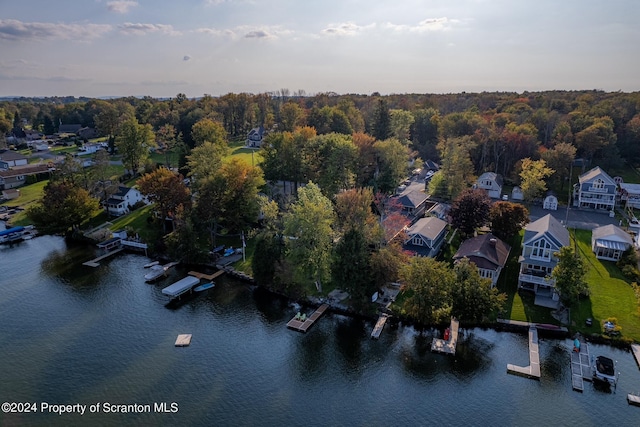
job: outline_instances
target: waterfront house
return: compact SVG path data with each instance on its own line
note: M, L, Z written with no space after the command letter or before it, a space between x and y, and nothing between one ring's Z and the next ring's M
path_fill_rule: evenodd
M633 246L633 239L627 232L614 225L605 225L592 230L592 238L591 242L592 246L592 251L596 254L596 258L603 260L618 261L626 250Z
M557 298L554 288L555 280L551 278L551 274L559 259L554 255L561 247L570 245L570 239L568 230L550 214L547 215L531 223L526 226L522 246L522 254L519 259L520 269L518 284L520 289L533 291L537 295Z
M51 170L47 164L39 164L37 165L31 165L15 167L10 169L0 169L0 190L15 188L25 184L27 176L47 173Z
M421 218L406 231L407 239L404 243L403 248L408 251L418 256L435 257L440 250L445 238L447 223L439 218L433 217Z
M476 266L481 277L490 279L492 288L496 285L499 276L506 263L511 247L489 232L488 234L480 235L464 241L452 259L456 261L466 258Z
M633 208L640 209L640 184L632 183L624 183L622 182L618 184L620 200L624 203L625 208Z
M596 167L580 176L578 184L574 184L574 206L585 208L590 208L598 210L605 210L610 211L614 210L617 185L611 177L599 167Z
M106 205L107 211L109 215L120 216L129 213L135 204L143 201L143 196L137 189L124 186L119 186L117 192L115 193L107 200Z
M557 210L558 206L558 200L556 196L551 192L548 192L543 202L543 209L548 210L553 210L553 211Z
M501 198L502 192L503 181L501 176L493 172L484 172L478 179L476 183L476 187L481 189L486 190L490 198L499 199Z

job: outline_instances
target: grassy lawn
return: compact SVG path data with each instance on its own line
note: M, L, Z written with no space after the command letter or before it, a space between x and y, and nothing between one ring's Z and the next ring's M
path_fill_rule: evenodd
M161 230L157 224L150 224L147 220L150 216L153 205L149 205L134 211L129 214L116 218L106 218L106 214L104 214L104 220L109 221L113 224L110 228L113 231L129 228L135 230L145 242L151 242L155 241L161 237ZM105 221L98 222L101 223Z
M245 147L243 140L239 142L233 142L229 143L230 151L230 155L225 158L224 161L228 161L233 158L239 158L243 160L250 165L257 165L262 160L259 149L250 149Z
M25 209L38 202L42 196L44 188L49 181L45 180L32 184L23 186L18 188L20 191L20 196L14 199L6 201L1 205L15 206L19 206ZM26 211L21 211L12 217L10 223L14 226L27 225L32 224L26 214Z
M518 235L514 236L509 243L512 247L506 265L501 274L497 284L498 289L506 294L507 296L502 316L506 319L539 323L559 324L559 322L551 316L551 310L543 307L535 306L533 294L528 292L518 292L518 279L520 266L518 259L521 253L521 247L524 231L521 231Z
M575 239L578 251L586 261L589 267L586 277L591 293L590 298L580 301L571 311L571 319L577 330L584 333L602 333L602 322L610 317L618 318L618 323L622 328L622 336L640 342L640 313L636 298L633 290L616 265L612 262L598 260L591 250L591 232L586 230L575 230L571 232ZM588 318L593 318L593 327L586 327L584 321Z

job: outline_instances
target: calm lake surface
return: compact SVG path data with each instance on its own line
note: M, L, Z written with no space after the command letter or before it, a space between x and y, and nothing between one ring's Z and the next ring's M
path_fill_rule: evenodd
M630 353L603 346L590 345L591 353L608 355L618 361L619 383L615 393L604 393L585 382L585 393L572 392L569 361L571 340L540 340L542 379L537 381L506 374L506 363L528 365L527 336L479 329L464 329L456 358L430 353L432 332L421 333L410 327L385 328L378 342L369 337L374 324L334 314L325 315L306 335L286 329L286 323L299 309L239 282L221 278L216 287L174 309L167 308L160 289L187 274L177 269L170 278L153 285L144 283L146 256L121 254L93 268L80 265L93 257L93 248L68 246L62 238L43 236L11 246L0 246L0 402L28 402L58 404L149 404L151 413L42 414L0 414L1 426L48 425L339 426L506 425L535 426L640 426L640 408L627 405L626 393L640 392L640 371ZM182 333L194 334L190 347L174 348L175 337ZM177 403L177 413L154 413L154 403Z

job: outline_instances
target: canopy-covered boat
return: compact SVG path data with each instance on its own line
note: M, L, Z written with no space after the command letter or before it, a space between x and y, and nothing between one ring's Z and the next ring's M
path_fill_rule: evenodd
M610 358L603 356L598 356L595 360L593 367L593 375L594 381L598 381L604 384L607 384L611 386L616 386L617 378L615 374L615 362Z

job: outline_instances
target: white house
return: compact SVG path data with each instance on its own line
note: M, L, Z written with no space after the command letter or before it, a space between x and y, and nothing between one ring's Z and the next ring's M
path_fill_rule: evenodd
M614 225L606 225L593 229L592 234L592 250L596 255L597 258L602 260L617 261L621 258L623 252L633 246L633 240L631 236L623 230Z
M28 158L25 156L17 152L9 150L0 150L0 168L7 169L18 166L23 166L28 164Z
M480 188L486 190L488 193L489 197L496 199L500 199L502 194L502 190L503 182L501 176L493 172L484 172L478 179L476 184L476 188Z
M108 214L116 216L120 216L129 213L134 204L143 201L143 196L137 189L124 186L119 186L118 191L111 196L106 202L106 206Z
M259 126L250 130L245 143L247 147L261 147L263 140L265 131L263 126Z
M520 187L516 186L512 189L512 197L511 195L512 200L517 200L521 201L524 200L524 196L522 191Z
M404 243L403 248L419 256L434 257L438 254L443 243L446 232L447 223L439 218L432 217L421 218L406 231L408 239Z
M547 215L531 223L526 226L522 246L522 254L519 259L520 266L519 281L518 285L520 289L533 291L537 295L551 297L557 297L554 290L555 280L550 277L553 270L559 260L554 254L562 247L570 245L570 239L568 230L550 214Z
M552 210L554 211L558 209L558 200L556 196L551 193L548 193L544 200L543 205L543 209L548 210Z
M480 235L464 241L452 259L457 261L463 258L467 258L476 266L481 277L491 279L493 288L496 284L501 271L505 266L511 247L490 233L488 234Z
M611 177L599 167L595 167L579 177L579 183L574 186L574 205L583 208L591 208L599 210L613 211L615 204L615 200L617 185Z
M632 183L624 183L619 183L619 187L620 201L624 202L625 208L630 207L640 209L640 184Z

